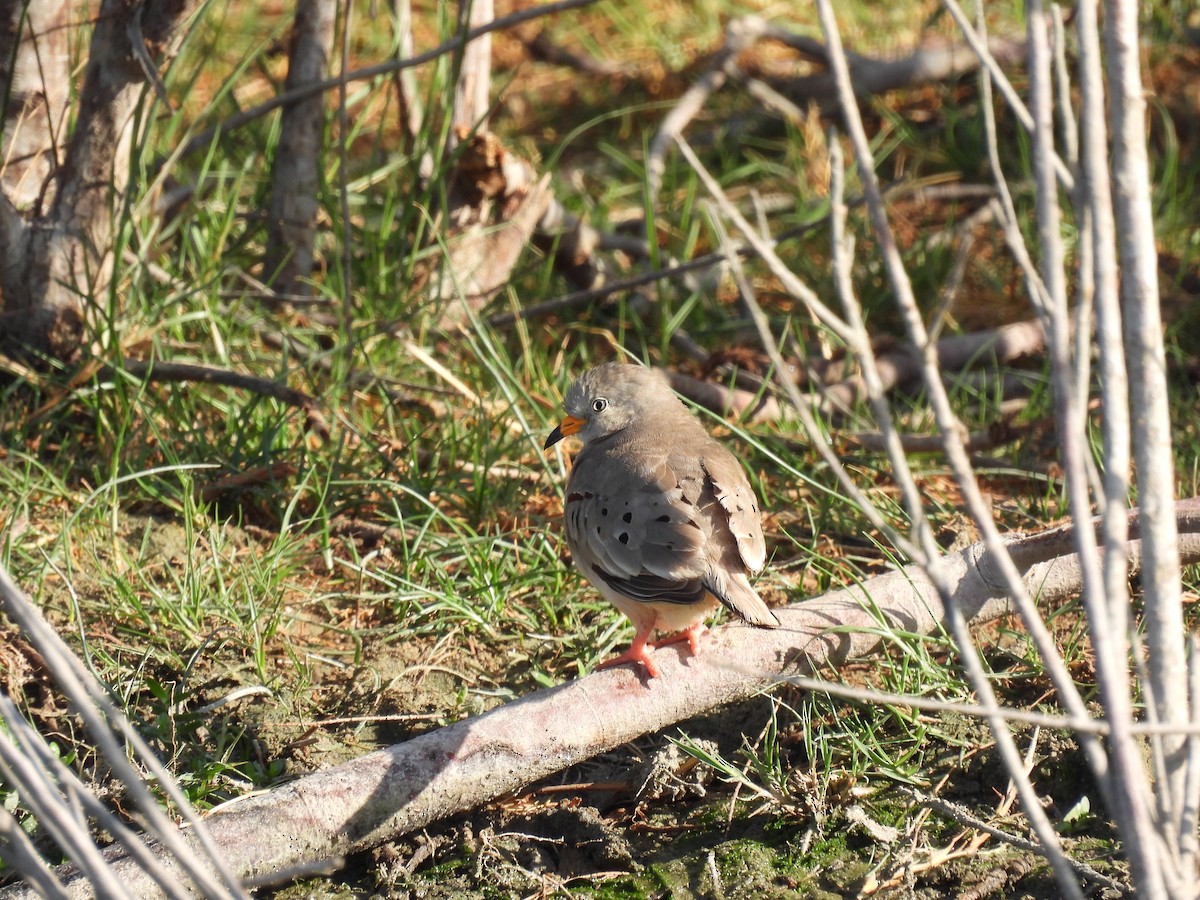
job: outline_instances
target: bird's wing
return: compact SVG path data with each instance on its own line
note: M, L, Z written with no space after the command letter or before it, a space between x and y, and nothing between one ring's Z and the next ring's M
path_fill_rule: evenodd
M746 568L753 572L761 572L766 560L766 547L761 525L761 517L756 497L740 464L734 456L720 447L715 445L701 457L701 464L716 495L716 499L726 518L724 524L734 539L738 553Z
M573 554L588 577L597 576L617 592L636 600L684 603L699 602L707 593L703 581L708 562L705 552L706 537L695 501L698 491L666 464L665 457L634 467L620 457L602 457L575 467L566 497L566 532Z

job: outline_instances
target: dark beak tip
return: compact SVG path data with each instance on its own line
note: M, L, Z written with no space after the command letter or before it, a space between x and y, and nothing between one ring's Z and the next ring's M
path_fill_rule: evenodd
M561 426L557 426L548 436L543 446L544 450L548 449L555 444L562 440L564 436L562 432Z

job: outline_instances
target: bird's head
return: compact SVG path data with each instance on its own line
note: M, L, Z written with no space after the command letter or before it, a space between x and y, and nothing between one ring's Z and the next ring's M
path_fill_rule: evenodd
M578 378L568 390L564 402L567 415L548 437L544 445L547 449L568 435L577 435L585 445L623 430L654 415L657 409L673 411L681 405L659 372L638 365L610 363L590 370Z

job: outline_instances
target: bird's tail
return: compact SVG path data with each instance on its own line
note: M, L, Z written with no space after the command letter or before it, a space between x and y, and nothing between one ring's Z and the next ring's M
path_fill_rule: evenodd
M766 605L759 596L744 573L712 568L707 574L704 584L720 603L749 624L766 628L775 628L780 626L779 619Z

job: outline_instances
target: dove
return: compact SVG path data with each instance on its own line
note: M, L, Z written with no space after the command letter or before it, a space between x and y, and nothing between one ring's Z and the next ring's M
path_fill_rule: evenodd
M572 434L582 441L565 488L564 523L566 540L574 562L586 579L635 624L635 635L628 650L600 665L640 664L651 679L660 674L649 649L686 641L693 656L698 655L707 617L721 605L751 625L774 629L780 622L755 591L749 576L762 570L767 557L758 502L742 466L732 453L711 437L656 371L636 365L609 363L587 371L568 389L564 403L566 415L545 441L545 450ZM656 631L669 635L656 643L649 641Z

